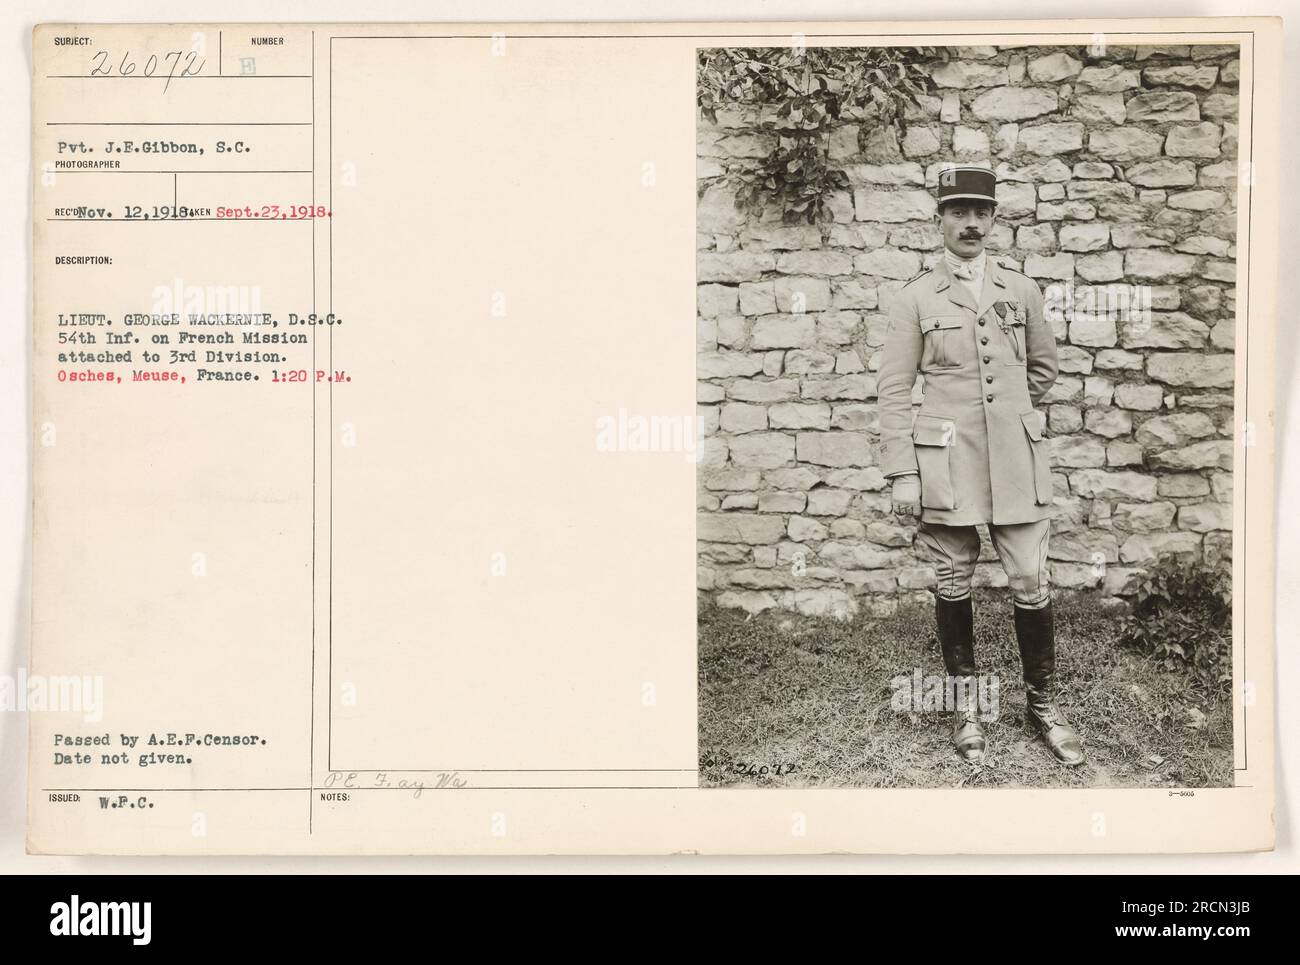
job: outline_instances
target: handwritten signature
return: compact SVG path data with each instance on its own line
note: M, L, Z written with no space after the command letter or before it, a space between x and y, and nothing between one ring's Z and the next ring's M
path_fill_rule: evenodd
M468 786L469 781L456 771L435 772L428 778L397 778L383 771L367 772L353 771L349 772L335 771L328 774L322 786L327 789L359 789L392 788L411 791L414 798L418 799L425 790L459 789Z

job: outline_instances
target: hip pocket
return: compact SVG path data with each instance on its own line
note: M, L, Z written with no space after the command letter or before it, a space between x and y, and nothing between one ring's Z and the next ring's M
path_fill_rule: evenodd
M955 494L951 474L951 453L955 436L955 424L952 420L939 416L918 414L913 426L913 439L921 485L921 504L924 509L952 510L956 508Z
M1032 410L1020 416L1028 441L1032 463L1036 500L1037 505L1050 505L1054 495L1050 463L1049 442L1042 436L1042 416L1038 411Z

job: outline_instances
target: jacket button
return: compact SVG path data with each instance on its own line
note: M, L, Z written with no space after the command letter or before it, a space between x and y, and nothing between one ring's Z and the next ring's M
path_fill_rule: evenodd
M990 363L991 360L989 356L983 356L983 362L986 364Z
M985 319L981 318L978 323L981 327L985 325Z
M988 342L988 337L983 335L980 339L981 344L987 344Z
M991 383L993 382L993 378L990 374L990 376L986 376L986 383L992 384Z
M991 395L987 395L986 398L986 402L992 403L994 397Z

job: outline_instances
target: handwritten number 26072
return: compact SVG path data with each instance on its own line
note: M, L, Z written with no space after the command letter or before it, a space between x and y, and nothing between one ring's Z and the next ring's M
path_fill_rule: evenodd
M162 55L150 54L144 63L139 75L145 77L166 76L165 92L173 78L178 75L182 77L199 75L202 71L206 60L193 51L171 51ZM110 51L104 50L94 54L91 65L90 76L134 76L139 66L138 61L128 50L114 65ZM160 72L160 66L165 70L165 74Z

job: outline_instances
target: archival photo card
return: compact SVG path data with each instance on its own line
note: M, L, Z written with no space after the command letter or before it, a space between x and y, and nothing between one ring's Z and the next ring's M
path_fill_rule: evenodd
M0 692L28 713L28 851L72 855L1070 853L1251 851L1273 847L1273 429L1281 22L1259 18L970 23L274 24L40 24L33 33L31 661Z

